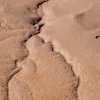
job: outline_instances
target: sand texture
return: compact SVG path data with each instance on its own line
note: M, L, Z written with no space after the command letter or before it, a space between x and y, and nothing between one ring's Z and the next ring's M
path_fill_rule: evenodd
M100 12L100 0L76 0L78 1L70 0L28 0L0 0L0 100L100 100L100 67L99 69L100 61L100 52L99 54L100 49L99 45L100 39L100 16L99 18Z
M43 20L46 24L42 30L40 36L46 39L46 41L52 41L53 45L54 43L55 50L60 51L65 57L68 63L71 63L73 67L73 72L74 70L75 74L80 76L80 84L78 88L78 96L79 100L99 100L100 98L100 45L99 47L100 39L100 14L100 1L98 0L76 0L78 1L70 0L63 0L59 2L59 0L50 0L50 1L44 4L43 6L43 10L45 13Z

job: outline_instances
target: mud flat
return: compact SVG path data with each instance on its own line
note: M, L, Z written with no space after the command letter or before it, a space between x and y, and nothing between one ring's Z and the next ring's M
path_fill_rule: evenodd
M62 1L56 0L51 0L44 4L43 5L43 10L45 13L44 12L43 22L45 22L46 23L42 29L41 33L39 36L45 39L46 42L50 41L53 43L54 47L55 50L61 52L61 54L63 54L68 62L69 63L73 66L72 68L76 75L79 75L80 79L80 83L78 89L78 99L81 100L99 100L100 98L100 45L99 47L100 41L100 1L98 0L97 1L91 0L83 0L85 1L80 0L76 1L70 0L71 1L65 0L60 0Z

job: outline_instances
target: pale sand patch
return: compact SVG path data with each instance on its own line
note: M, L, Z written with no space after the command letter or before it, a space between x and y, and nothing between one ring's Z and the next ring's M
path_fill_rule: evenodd
M54 43L54 45L55 49L62 52L62 53L66 58L68 62L72 63L74 70L75 73L80 76L80 85L78 89L78 94L79 100L99 100L100 98L100 48L99 44L100 42L100 38L98 37L100 34L100 29L99 24L100 26L100 20L99 15L100 17L100 12L99 7L100 9L100 4L99 0L96 1L92 0L88 2L87 4L88 0L84 0L72 1L63 0L59 1L60 0L56 0L54 1L52 0L44 4L43 9L43 10L45 13L43 20L46 24L45 23L44 27L41 32L40 36L44 38L46 41L50 41ZM72 5L73 3L73 7L69 8L71 7L68 5ZM80 5L82 6L77 6ZM69 11L70 13L67 12ZM82 4L83 2L83 6Z

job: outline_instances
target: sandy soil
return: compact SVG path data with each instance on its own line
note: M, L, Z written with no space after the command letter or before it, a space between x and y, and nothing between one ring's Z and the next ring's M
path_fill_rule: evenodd
M46 41L52 41L52 42L54 45L56 51L60 51L66 58L67 61L72 64L75 74L80 76L80 84L78 90L78 94L79 100L99 100L100 98L100 65L100 49L99 45L100 39L99 37L100 33L100 22L99 24L100 19L99 14L100 16L100 4L99 0L95 1L83 0L85 1L80 0L76 1L71 0L69 1L64 0L60 1L56 0L50 0L50 1L44 4L43 6L43 10L45 13L43 20L46 24L45 23L44 27L41 32L40 36L44 38L45 38Z
M99 35L100 37L100 17L99 19L100 11L100 1L88 0L83 0L85 1L79 0L75 1L73 0L67 1L69 0L51 0L47 2L47 0L0 0L0 100L99 100L100 98L100 52L99 54L100 49L99 44L100 40Z

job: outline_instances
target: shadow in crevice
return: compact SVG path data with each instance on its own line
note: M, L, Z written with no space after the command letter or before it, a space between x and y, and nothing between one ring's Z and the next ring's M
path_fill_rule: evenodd
M50 0L42 0L37 4L37 8L38 7L44 3Z
M98 35L94 37L97 39L100 38L100 36Z
M43 18L40 17L32 19L30 23L31 25L35 25L39 23L42 19Z

